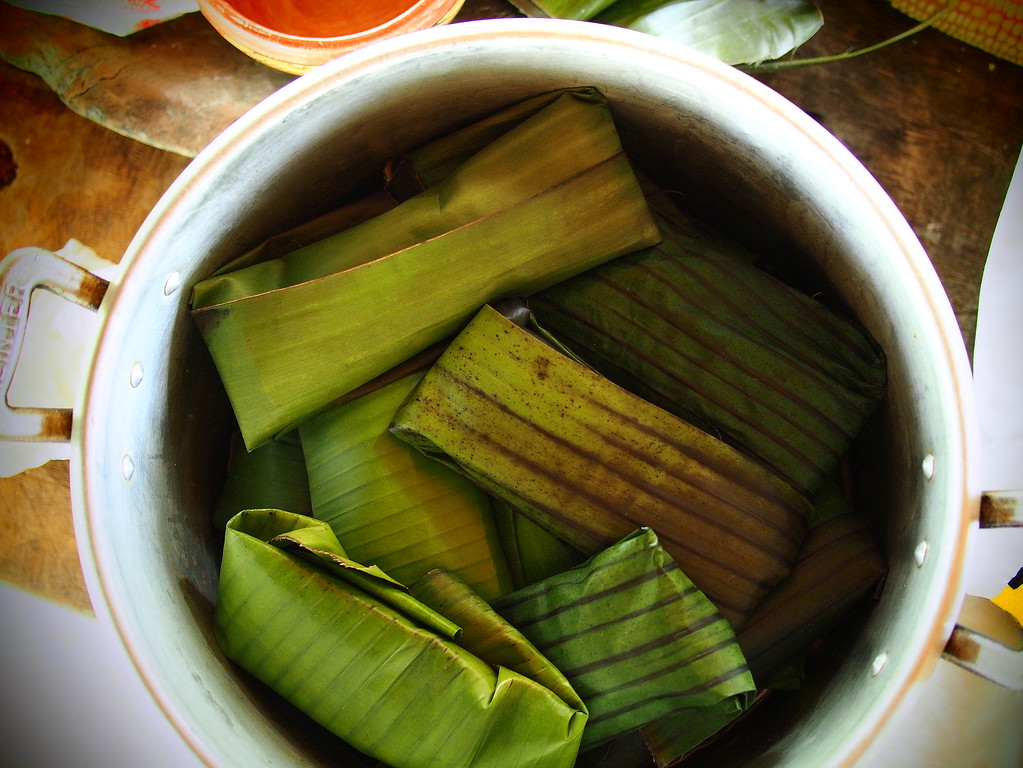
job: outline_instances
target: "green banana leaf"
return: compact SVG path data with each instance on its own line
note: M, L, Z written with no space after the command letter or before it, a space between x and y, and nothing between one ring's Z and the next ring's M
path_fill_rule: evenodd
M580 551L546 530L503 500L492 497L491 503L499 537L515 589L522 588L580 565L586 558Z
M414 176L420 190L436 186L457 170L461 164L515 127L567 93L573 93L584 99L590 98L601 99L600 92L590 86L581 88L563 89L539 94L519 102L408 152L405 156L391 162L396 166L403 167ZM398 173L390 168L386 179L391 183Z
M804 534L810 502L773 473L720 441L626 391L561 354L486 305L444 352L396 415L390 430L426 454L461 472L587 554L596 554L640 526L653 527L671 557L737 628L772 587L787 576Z
M665 206L663 195L648 195L665 239L656 246L609 262L529 297L529 305L538 326L613 381L763 461L808 495L814 493L843 456L884 393L886 376L884 354L863 329L801 292L796 291L755 266L749 253L719 236L710 236L674 206Z
M219 288L221 281L230 281L232 274L245 267L282 257L300 248L307 246L378 216L395 207L399 203L386 185L384 188L341 206L283 232L276 234L222 266L208 279L196 285L193 295L193 303L206 304L205 291L215 293Z
M329 524L347 553L358 562L373 563L403 583L412 584L433 568L454 572L485 599L491 599L514 589L487 494L462 476L425 457L387 432L392 416L424 374L413 373L307 420L299 429L304 449L313 516Z
M722 701L754 692L753 681L729 623L694 585L658 543L657 535L649 529L640 529L578 567L497 600L493 607L562 671L587 706L589 717L582 743L583 751L683 709L718 705Z
M792 572L763 602L737 636L755 680L764 683L842 620L878 586L887 571L887 566L868 521L860 514L844 514L824 520L809 531Z
M562 675L513 629L478 602L460 600L457 624L378 569L350 561L325 522L272 509L241 512L227 526L215 623L218 642L226 655L301 710L360 751L394 768L572 768L587 718L586 709ZM490 646L501 649L496 661L479 655ZM502 641L484 640L494 633L502 634ZM512 659L518 671L502 665Z
M371 220L283 257L250 266L210 285L200 283L193 291L192 315L215 361L249 450L295 425L353 389L414 354L456 332L483 303L509 294L533 292L609 259L657 242L660 237L621 145L606 101L595 94L568 92L473 156L440 184Z
M222 531L229 520L240 511L255 508L278 508L298 514L312 515L312 508L304 454L299 434L293 431L250 452L246 452L237 433L232 441L227 477L212 517L213 524Z
M777 688L779 682L791 688L789 681L778 676L788 672L812 644L818 641L852 613L884 576L886 566L868 523L862 516L852 513L833 513L833 508L847 506L837 502L835 493L828 491L827 498L817 497L827 509L808 534L792 572L761 604L736 636L758 689ZM738 698L707 709L685 711L643 728L644 738L658 768L674 763L736 720L754 703L752 698Z

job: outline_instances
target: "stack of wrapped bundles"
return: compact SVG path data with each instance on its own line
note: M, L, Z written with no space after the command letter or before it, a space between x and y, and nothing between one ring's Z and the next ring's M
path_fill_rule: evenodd
M884 355L860 327L770 276L740 247L699 227L633 169L622 147L607 100L591 87L539 95L391 160L382 192L264 243L193 288L193 316L213 356L237 416L240 439L214 519L226 532L216 619L218 639L226 655L372 760L392 766L567 766L589 764L609 746L640 733L652 764L671 765L744 713L811 646L876 588L886 569L873 534L835 479L865 421L885 392Z

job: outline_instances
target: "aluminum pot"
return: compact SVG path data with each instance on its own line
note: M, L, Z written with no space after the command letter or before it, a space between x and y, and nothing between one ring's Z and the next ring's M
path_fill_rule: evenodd
M188 314L190 286L260 240L321 212L374 176L382 159L540 90L595 85L608 97L627 149L636 162L668 174L673 185L706 215L755 246L791 255L793 270L823 276L837 300L850 307L888 353L890 383L887 401L865 432L855 472L862 505L875 518L891 568L882 597L823 673L783 705L764 707L742 738L714 758L717 765L848 766L855 762L910 693L931 675L952 635L974 642L957 624L968 541L981 513L977 461L978 437L967 354L943 288L913 231L877 183L837 140L792 104L747 76L696 53L629 31L582 22L492 19L418 32L361 49L293 82L245 115L198 156L156 206L128 250L100 310L102 324L89 379L74 418L72 480L76 531L96 612L112 620L139 672L169 719L210 766L361 765L232 665L219 652L211 630L221 547L208 518L220 489L233 417L215 371ZM106 287L79 274L61 279L85 303ZM53 415L20 413L31 424L54 421Z

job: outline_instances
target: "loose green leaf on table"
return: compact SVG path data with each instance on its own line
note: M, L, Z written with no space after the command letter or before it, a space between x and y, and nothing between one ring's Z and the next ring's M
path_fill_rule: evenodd
M485 659L456 642L460 636L477 637L496 627L493 612L478 615L486 630L470 628L475 612L462 609L456 622L420 600L380 570L351 561L324 522L272 509L242 512L227 525L215 624L218 642L226 655L305 713L362 752L395 768L572 768L588 715L568 683L551 664L519 665L535 678ZM512 646L523 649L518 656L529 656L528 643L509 625L498 628ZM462 608L483 607L470 601Z
M707 54L728 64L749 64L780 58L800 46L818 32L824 24L821 14L812 0L618 0L593 20L598 22L629 28L671 40Z

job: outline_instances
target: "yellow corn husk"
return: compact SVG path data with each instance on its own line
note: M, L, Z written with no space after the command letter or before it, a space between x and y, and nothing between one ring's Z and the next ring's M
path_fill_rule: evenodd
M298 708L363 753L396 768L572 768L587 718L586 708L561 673L520 634L463 585L448 579L440 590L429 584L415 594L379 569L352 562L324 522L271 509L241 512L227 524L215 623L217 641L225 654Z
M606 100L593 93L568 92L470 158L442 182L378 217L281 258L259 263L194 287L192 313L221 375L246 444L251 449L297 424L385 370L456 332L482 304L506 295L538 290L611 258L657 242L660 236L621 144Z
M437 567L456 574L487 601L514 589L488 496L464 477L426 458L387 431L393 414L422 377L422 372L404 377L307 420L299 429L305 454L312 516L329 524L347 553L358 562L375 564L404 584L412 584Z
M1013 63L1023 65L1023 0L920 0L890 0L893 6L916 20L925 21L944 9L948 9L933 21L934 27L966 43Z
M680 567L737 628L766 593L787 575L804 534L809 501L778 476L733 448L621 388L561 354L488 306L459 334L396 415L391 430L427 454L455 468L584 551L595 554L642 525L652 528Z

